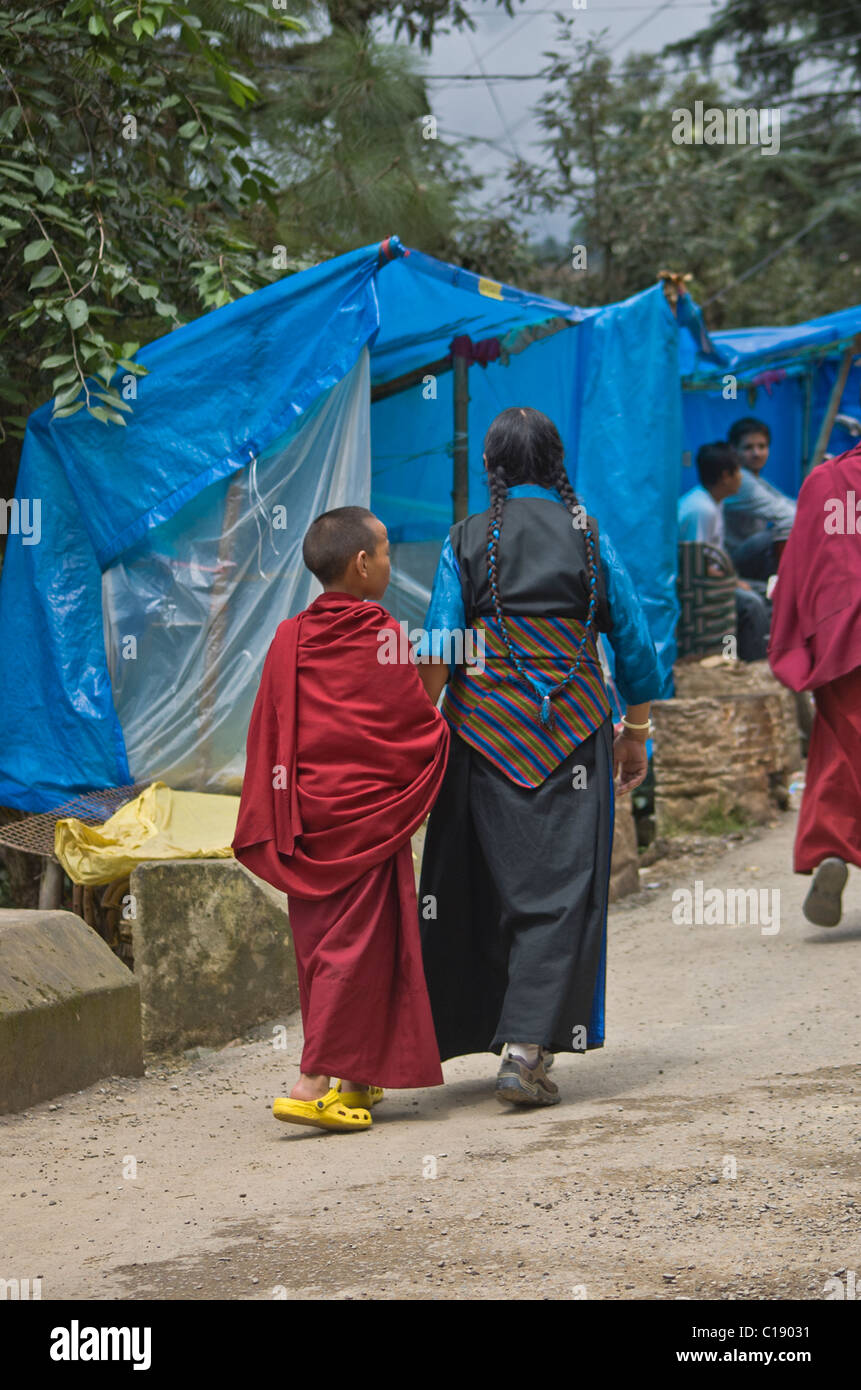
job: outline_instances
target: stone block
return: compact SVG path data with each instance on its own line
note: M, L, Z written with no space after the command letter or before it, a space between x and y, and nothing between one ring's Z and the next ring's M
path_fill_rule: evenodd
M227 1042L249 1028L273 1018L283 1018L299 1004L295 960L290 939L286 897L249 873L234 859L143 863L132 872L130 882L134 971L141 988L143 1032L146 1045L154 1049L181 1049Z
M108 1075L140 1075L143 1071L139 986L130 971L88 925L70 911L0 909L0 1114L17 1110L64 1093L81 1089Z
M706 662L675 667L676 698L653 704L656 827L659 835L715 827L726 817L753 824L772 820L777 808L787 805L787 787L791 772L800 766L800 751L794 699L772 677L765 663L731 664L710 657Z
M728 661L715 656L698 662L678 663L674 669L674 693L677 698L734 696L743 693L757 693L776 697L780 705L784 746L782 754L776 746L776 753L791 771L802 766L799 719L798 698L794 693L779 683L772 674L767 661L750 662ZM778 746L782 735L776 727L775 734Z
M616 788L614 832L609 890L609 901L613 902L639 890L638 846L631 793L620 796Z

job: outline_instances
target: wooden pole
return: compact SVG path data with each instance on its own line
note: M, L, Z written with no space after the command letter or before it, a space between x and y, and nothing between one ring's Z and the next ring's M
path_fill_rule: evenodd
M469 493L469 456L468 413L469 401L468 382L469 362L465 357L457 355L453 360L454 384L453 492L453 518L455 522L463 519L468 515Z
M813 373L814 369L812 365L808 365L804 375L804 380L802 438L802 457L801 476L803 480L809 472L811 455L811 440L810 436L811 424Z
M215 768L215 755L216 709L223 651L227 626L227 606L233 583L231 564L236 539L235 530L240 519L243 479L248 471L248 466L234 474L228 488L218 552L218 569L213 581L209 598L210 607L208 629L205 635L204 656L204 667L198 695L198 706L200 722L198 762L201 780L200 790L214 790L210 784Z
M63 869L59 862L51 858L44 860L40 883L38 904L40 909L58 909L62 907L62 900L64 877Z
M861 335L857 335L844 351L817 439L811 463L811 469L816 467L823 459L852 363L853 358L861 347Z
M438 376L443 373L452 370L452 358L450 354L445 357L417 368L399 377L372 387L371 394L372 404L410 389L417 385L423 384L425 376Z

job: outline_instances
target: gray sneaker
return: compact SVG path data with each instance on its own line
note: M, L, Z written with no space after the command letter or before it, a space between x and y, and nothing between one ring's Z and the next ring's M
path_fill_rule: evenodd
M496 1099L502 1104L510 1103L518 1105L539 1106L559 1104L560 1098L557 1086L547 1076L542 1058L533 1069L517 1056L508 1056L501 1065L497 1077L495 1091Z
M828 857L815 870L812 883L801 909L809 922L822 927L833 927L839 924L842 914L842 892L848 878L848 870L844 861L836 857Z

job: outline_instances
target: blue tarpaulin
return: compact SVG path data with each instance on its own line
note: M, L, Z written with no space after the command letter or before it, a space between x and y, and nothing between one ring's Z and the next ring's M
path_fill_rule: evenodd
M726 438L733 421L746 417L761 419L769 426L772 436L771 452L763 476L791 496L797 495L807 469L844 351L861 333L861 304L796 325L726 330L709 335L710 352L699 350L693 337L686 333L679 335L680 365L684 386L684 445L690 456L681 478L684 492L698 481L693 463L697 447L704 443ZM861 420L861 362L853 366L842 394L839 413ZM834 455L851 447L857 438L838 422L828 442L828 451Z
M420 617L439 548L452 519L453 373L445 367L454 338L469 337L474 361L469 369L469 505L474 512L487 505L480 450L485 429L499 409L525 403L548 412L562 433L571 480L635 577L662 661L669 695L674 652L676 520L683 438L679 327L659 284L620 304L585 310L525 293L400 247L394 237L285 279L169 334L137 354L145 368L126 428L101 424L84 413L52 422L49 404L30 417L16 497L41 504L41 536L9 534L0 590L0 689L5 735L0 756L0 804L43 811L81 791L164 775L173 785L232 791L241 772L242 738L262 658L278 620L305 605L313 588L300 560L301 538L313 515L329 506L369 502L390 528L396 574L388 601L396 615ZM410 374L417 376L405 389L369 404L369 390Z
M42 522L38 544L19 534L9 534L0 587L0 704L5 735L0 756L0 804L31 810L49 809L80 791L129 783L130 774L123 731L115 709L103 630L102 573L131 546L207 488L248 465L251 458L286 432L315 401L342 379L380 323L375 283L379 260L376 244L280 281L177 330L139 351L138 360L150 373L137 381L137 397L126 428L102 424L83 412L53 422L49 403L29 420L15 496L38 504Z

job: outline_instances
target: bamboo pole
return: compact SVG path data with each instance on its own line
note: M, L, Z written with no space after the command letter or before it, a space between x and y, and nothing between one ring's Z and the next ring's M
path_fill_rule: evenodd
M235 533L240 517L243 476L247 471L247 467L234 475L228 487L218 552L218 568L210 592L210 605L208 629L205 636L203 672L198 697L200 750L199 762L202 784L200 789L214 790L209 784L215 769L214 743L216 728L216 709L223 651L227 627L227 607L234 579L230 571L236 537Z
M820 428L812 458L811 469L816 467L823 459L852 363L854 357L861 347L861 335L857 335L844 350L836 378L829 399L827 409Z
M450 354L445 357L424 365L389 381L373 386L371 392L371 398L372 404L403 392L423 383L426 376L438 376L445 372L452 370L452 358Z
M453 518L456 523L468 516L469 488L469 454L468 417L469 397L468 384L469 363L467 358L457 355L453 359L454 382L454 430L453 453Z

